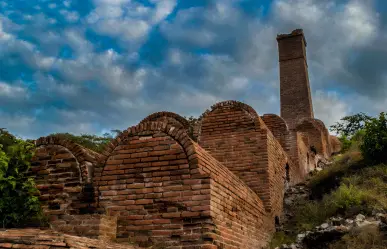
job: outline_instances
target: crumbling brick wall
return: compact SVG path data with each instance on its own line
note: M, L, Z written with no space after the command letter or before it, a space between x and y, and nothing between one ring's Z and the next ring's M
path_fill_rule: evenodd
M101 158L101 165L105 165L100 173L96 172L100 194L100 206L104 208L108 215L118 215L118 239L126 240L131 239L144 246L162 242L167 245L175 245L184 248L217 248L222 245L226 248L255 248L267 242L271 224L264 221L265 215L262 201L242 180L237 177L189 138L185 131L161 122L151 123L146 122L134 127L130 128L115 140L111 144L104 153L105 158Z
M96 206L93 203L93 190L88 191L88 187L91 186L93 170L93 166L96 162L97 153L90 151L75 143L53 136L38 139L35 142L37 148L34 156L31 162L31 174L35 177L35 181L40 192L40 199L44 212L53 220L58 220L62 215L88 213Z

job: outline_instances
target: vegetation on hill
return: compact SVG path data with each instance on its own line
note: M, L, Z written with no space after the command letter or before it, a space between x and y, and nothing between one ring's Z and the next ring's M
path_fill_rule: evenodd
M291 243L295 241L297 234L310 230L326 221L329 217L338 216L348 218L360 213L368 216L378 212L387 213L387 129L386 114L382 113L376 119L362 114L342 118L342 123L338 123L331 129L341 133L339 137L344 144L342 153L334 157L332 165L310 177L307 184L310 191L310 199L300 201L292 207L294 216L286 222L282 231L275 234L271 243L272 249L282 244ZM387 240L380 231L371 229L359 231L345 235L342 239L331 244L329 249L373 249L386 248ZM291 231L286 233L284 231Z

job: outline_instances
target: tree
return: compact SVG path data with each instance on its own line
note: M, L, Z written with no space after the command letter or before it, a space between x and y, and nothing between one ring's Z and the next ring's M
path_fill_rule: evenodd
M331 126L330 125L330 130L340 135L340 136L349 137L353 136L354 134L363 129L367 121L368 121L372 118L371 117L363 113L359 113L354 115L346 116L340 119L341 121Z
M383 112L379 114L379 118L372 118L367 122L365 126L364 133L363 142L360 148L363 154L364 158L371 162L376 164L379 163L387 163L387 115Z
M188 117L184 116L184 118L188 121L189 125L188 134L195 142L197 138L194 137L194 128L197 122L198 122L198 118L196 118L192 116Z
M33 155L34 148L34 144L22 140L17 138L4 129L0 129L0 222L2 227L14 227L21 226L27 222L35 219L42 221L43 219L43 215L37 195L39 192L36 187L33 178L28 176L30 165L30 161Z

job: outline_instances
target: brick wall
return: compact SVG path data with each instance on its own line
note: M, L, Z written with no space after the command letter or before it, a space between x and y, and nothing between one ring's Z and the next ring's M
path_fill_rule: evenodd
M147 246L157 243L180 248L223 248L254 248L267 242L268 237L273 229L273 223L265 222L265 214L262 201L246 184L189 138L185 131L164 123L143 123L129 129L112 143L104 153L106 165L100 174L96 172L100 194L100 206L104 208L108 215L118 215L117 239L121 241L131 240L143 246ZM249 245L245 247L246 240L249 240Z
M313 153L310 151L309 140L307 133L296 132L295 130L290 130L289 135L289 145L290 149L288 155L292 160L297 167L292 168L290 173L292 182L290 184L295 184L299 183L303 181L310 170L314 168L314 160Z
M138 126L131 128L115 141L108 151L105 165L102 172L98 182L100 194L99 205L105 209L107 215L118 215L117 239L124 241L131 240L143 246L148 246L160 242L170 245L193 244L200 246L208 243L202 236L202 229L207 229L205 223L210 223L210 177L198 173L197 166L190 166L188 158L193 152L193 148L185 145L190 142L189 138L184 136L184 130L170 126L165 123L149 123L142 123ZM182 136L180 140L174 140L176 136Z
M296 166L290 161L280 144L257 114L254 109L243 103L235 101L226 101L213 105L211 110L204 113L200 121L200 126L198 130L198 139L199 145L207 151L215 158L223 164L232 172L242 179L262 200L268 212L279 213L282 208L282 203L283 191L286 178L286 164L291 165L292 169ZM286 144L286 139L281 140Z
M267 160L268 160L266 144L266 134L260 131L264 131L260 126L259 117L252 108L242 103L234 101L225 101L217 104L213 106L211 111L204 114L200 121L201 125L198 133L198 142L201 147L208 151L211 155L244 181L250 188L258 194L268 208L270 208L270 192L268 187L269 181L268 168Z
M105 240L110 241L116 238L117 218L113 216L108 216L96 214L85 214L81 215L60 215L50 221L51 228L57 231L72 235L85 237Z
M40 199L44 212L51 219L57 219L57 215L72 214L77 214L91 212L95 206L93 203L92 191L88 191L87 186L91 186L92 176L93 172L92 168L96 161L96 153L88 150L74 143L55 137L45 137L35 141L37 147L34 157L31 162L31 174L34 176L37 187L40 191Z
M274 229L274 221L266 213L262 202L255 192L252 191L242 180L232 173L206 151L197 144L195 144L199 167L202 171L210 175L211 179L211 214L212 220L215 226L215 232L210 234L214 240L214 244L219 248L230 248L237 249L242 248L251 249L264 248Z
M306 55L306 44L304 35L302 30L295 30L290 34L277 35L279 54L280 82L281 117L285 119L290 129L294 128L298 120L305 118L312 118L314 117L307 66Z

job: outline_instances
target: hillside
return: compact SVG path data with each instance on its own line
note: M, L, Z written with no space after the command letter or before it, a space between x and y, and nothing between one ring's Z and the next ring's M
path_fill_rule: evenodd
M278 227L269 248L300 248L355 249L378 249L387 248L387 164L383 163L376 164L362 155L361 148L364 152L364 139L358 133L350 142L346 152L334 156L324 169L318 167L305 182L288 189L285 195L284 207L285 223Z

